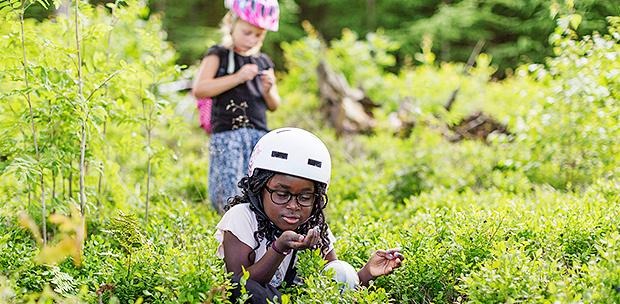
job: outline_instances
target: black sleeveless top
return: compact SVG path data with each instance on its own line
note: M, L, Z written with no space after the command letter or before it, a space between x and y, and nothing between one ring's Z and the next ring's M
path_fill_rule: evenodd
M211 122L214 133L222 132L242 128L252 128L267 131L266 113L267 107L264 99L261 93L263 89L260 83L260 74L253 79L248 81L218 95L213 97L213 102L211 116ZM234 70L232 74L237 72L242 65L253 63L258 65L259 71L267 70L274 67L273 61L266 55L261 53L251 56L244 56L234 53L233 59L234 63ZM215 78L227 75L227 70L229 63L229 54L232 50L219 45L211 47L208 51L207 55L216 55L219 59L219 66Z

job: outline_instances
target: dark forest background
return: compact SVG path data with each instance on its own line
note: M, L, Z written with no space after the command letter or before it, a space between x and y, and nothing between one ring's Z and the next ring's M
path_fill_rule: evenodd
M395 52L397 63L394 69L406 63L415 62L412 58L419 51L422 40L432 41L432 49L440 61L466 61L477 43L484 42L482 51L492 56L494 65L498 67L497 76L503 76L518 64L533 62L540 63L554 51L549 47L548 38L556 26L552 17L558 14L578 13L583 17L578 33L606 32L605 16L620 15L620 6L616 0L586 0L574 1L574 12L565 11L567 6L556 0L529 0L519 1L497 0L381 0L350 1L346 0L280 0L281 12L280 30L267 36L263 51L271 55L280 69L285 69L279 44L284 41L293 41L306 35L301 23L307 20L320 34L327 41L340 37L343 29L350 29L362 38L369 33L380 31L401 45ZM179 53L178 64L192 65L199 61L208 47L219 40L219 24L226 11L222 0L152 0L149 5L152 13L161 14L169 38ZM40 17L49 12L30 10L30 14ZM114 2L110 1L91 1L95 3Z

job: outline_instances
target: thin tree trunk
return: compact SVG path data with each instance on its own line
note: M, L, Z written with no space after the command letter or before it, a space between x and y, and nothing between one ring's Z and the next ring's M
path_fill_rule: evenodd
M33 190L31 186L29 185L31 184L27 184L28 200L27 210L30 210L31 206L32 198L32 192Z
M147 187L146 200L145 217L145 221L148 226L148 214L149 210L150 192L151 169L151 158L149 155L148 159L147 168ZM148 137L149 145L150 147L150 131Z
M102 204L101 203L101 194L103 183L104 162L102 160L101 167L99 173L97 193L98 201L98 205ZM109 50L111 44L112 36L112 30L109 30L107 37L107 42L106 49ZM102 135L104 143L107 131L107 121L104 120L103 125L103 133ZM111 52L107 51L106 54L106 61L109 61ZM108 154L107 147L104 147L104 154L107 160ZM110 25L113 29L115 24L116 20L117 19L113 19ZM108 86L106 86L105 91L105 95L108 96L109 90Z
M482 49L486 41L481 39L482 40L478 40L468 59L468 60L462 72L465 76L468 74L470 69L472 68ZM444 107L449 113L453 105L460 90L460 83L459 86L452 92L447 101L444 105Z
M147 183L146 188L145 211L145 225L148 225L149 202L150 200L150 187L152 164L151 166L152 156L151 146L152 124L152 115L153 109L150 107L147 115L147 107L146 103L142 100L144 117L145 119L145 124L147 139Z
M75 0L75 36L77 56L78 87L78 97L82 105L81 122L80 130L81 134L80 143L79 184L79 192L80 208L83 218L85 214L86 195L85 194L85 162L86 140L86 125L88 117L87 101L83 97L83 92L82 71L81 67L82 63L81 55L79 31L79 0Z
M80 156L80 165L79 188L80 208L82 216L86 215L85 214L85 205L86 201L85 190L85 162L86 140L86 130L85 121L83 121L81 125L81 133Z
M40 157L37 139L37 134L34 121L34 117L32 103L29 90L27 90L26 95L31 123L31 129L35 151L35 155L39 169L40 184L41 192L41 201L42 223L42 228L43 244L47 244L47 239L46 218L47 220L46 202L43 169L40 163ZM24 80L26 88L29 89L29 85L27 67L27 61L25 43L24 16L26 8L26 2L23 0L20 15L21 42L22 48L22 56L23 60L22 62L24 73Z
M100 166L98 181L97 192L98 199L101 195L102 188L103 182L103 178L104 164L102 160L101 164L101 168ZM105 138L106 132L107 124L104 120L103 127L103 139L105 142ZM98 204L102 203L101 202L99 198L98 200ZM105 147L106 151L107 152L107 150ZM106 154L107 157L107 153L104 154Z
M107 77L98 87L94 89L85 101L86 105L94 95L95 92L105 85L117 74L118 74L118 71L117 71ZM99 171L98 185L97 190L97 199L99 205L100 203L99 196L101 193L102 184L103 176L103 162L101 162L101 167ZM107 128L107 124L104 120L103 128L103 132L104 142L105 140L105 136ZM107 150L108 149L104 148L106 152L106 157L107 155ZM105 93L107 96L107 89L106 87L106 93ZM88 117L88 114L85 116ZM85 140L84 143L85 145Z
M73 198L73 176L72 163L72 159L69 164L70 165L69 167L68 186L68 198Z
M52 189L51 200L53 201L55 199L56 193L56 174L54 170L52 170Z

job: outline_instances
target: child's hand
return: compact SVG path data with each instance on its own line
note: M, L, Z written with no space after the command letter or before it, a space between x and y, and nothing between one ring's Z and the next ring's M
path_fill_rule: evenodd
M236 74L237 74L240 80L240 82L245 82L253 79L259 73L258 66L255 64L244 64L239 70Z
M275 75L273 69L268 69L270 70L264 70L260 72L260 76L261 82L263 88L263 92L268 93L271 88L275 82Z
M313 227L315 228L310 229L307 234L304 238L302 242L304 247L300 249L314 248L318 244L320 240L320 236L319 229L318 227Z
M395 269L401 266L401 262L404 260L404 256L400 253L400 249L394 248L395 249L382 250L378 250L372 254L368 262L365 266L372 277L376 277L388 274L392 272Z
M283 250L287 250L292 249L300 250L312 248L319 243L320 235L318 229L314 228L309 230L306 236L302 235L290 230L284 231L280 237L276 240L278 248L283 248Z

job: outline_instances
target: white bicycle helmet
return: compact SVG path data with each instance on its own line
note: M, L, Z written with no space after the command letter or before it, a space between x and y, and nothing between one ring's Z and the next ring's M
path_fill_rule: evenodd
M296 176L323 183L329 186L331 171L331 158L328 150L324 143L317 137L313 134L305 130L297 128L281 128L272 131L263 136L258 142L254 148L249 163L249 170L248 175L252 176L254 170L259 168L285 174Z

